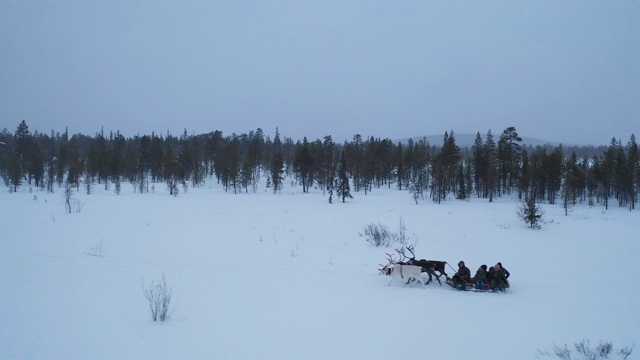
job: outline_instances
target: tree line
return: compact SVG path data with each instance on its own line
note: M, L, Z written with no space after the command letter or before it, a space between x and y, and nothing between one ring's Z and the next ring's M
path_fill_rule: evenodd
M515 196L519 199L552 204L559 202L567 209L577 203L600 204L608 208L612 199L620 207L636 208L640 186L640 155L633 133L626 145L614 137L608 147L525 146L514 127L507 127L496 139L490 129L486 134L477 133L472 147L459 148L453 131L444 133L442 144L430 144L426 139L395 142L387 138L363 137L357 133L350 141L335 143L330 135L310 142L306 137L298 141L280 135L277 128L273 139L260 129L244 134L224 135L220 130L198 135L153 134L126 138L117 131L106 134L102 131L93 135L58 133L44 134L30 131L24 119L13 134L5 128L0 134L0 174L11 192L22 186L36 187L52 193L61 188L71 188L91 194L96 185L119 193L123 182L131 183L138 193L150 192L150 184L164 183L170 194L174 195L213 180L227 191L236 193L256 191L262 176L273 193L281 192L286 178L306 192L313 188L320 189L330 202L335 198L345 201L354 192L366 194L383 186L408 191L416 202L429 199L437 203L452 199L484 198L490 201L502 196Z

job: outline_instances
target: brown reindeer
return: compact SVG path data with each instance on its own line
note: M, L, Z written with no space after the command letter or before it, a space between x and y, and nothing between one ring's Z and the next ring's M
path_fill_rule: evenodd
M444 261L439 261L422 259L418 260L415 259L414 248L413 246L407 246L406 248L412 255L407 262L407 264L421 266L422 272L426 272L429 276L429 279L426 284L430 284L434 275L439 284L442 285L440 278L443 274L447 280L449 278L447 274L446 275L445 267L447 263ZM404 253L404 249L402 249L401 253L406 259L406 255ZM397 248L396 251L400 253L400 252ZM438 272L439 274L435 273Z

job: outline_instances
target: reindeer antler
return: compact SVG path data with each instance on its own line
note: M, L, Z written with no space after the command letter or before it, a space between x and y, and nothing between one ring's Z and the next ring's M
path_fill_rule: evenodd
M396 262L398 263L404 264L404 263L407 258L408 258L404 252L404 249L401 247L394 250L401 256L401 259Z
M412 255L411 260L415 259L415 255L413 251L414 249L413 245L408 245L410 246L406 246L406 248Z
M386 265L378 264L383 267L378 270L381 272L386 269L390 267L391 265L395 265L397 263L396 260L393 259L393 255L386 253L388 262Z
M397 261L393 259L393 255L392 255L388 253L384 253L387 255L387 259L389 262L390 263L386 265L393 265L397 263Z

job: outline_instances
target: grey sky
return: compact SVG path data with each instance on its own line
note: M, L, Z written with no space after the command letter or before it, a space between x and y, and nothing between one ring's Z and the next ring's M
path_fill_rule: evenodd
M506 127L515 126L520 135L564 143L607 144L613 136L627 142L632 133L640 137L640 1L627 1L135 1L4 1L0 4L0 127L15 131L19 122L26 119L31 131L65 131L92 135L101 130L119 130L126 136L155 133L198 134L220 129L224 134L243 133L260 128L272 136L278 126L281 134L297 140L306 135L311 141L329 134L338 142L355 135L396 138L440 134L452 129L457 133L501 133Z

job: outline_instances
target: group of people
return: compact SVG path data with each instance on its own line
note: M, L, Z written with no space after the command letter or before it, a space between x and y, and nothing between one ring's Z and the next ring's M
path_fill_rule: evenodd
M466 267L464 261L460 261L458 264L459 269L452 278L453 286L465 291L467 285L470 284L474 285L475 289L480 291L491 290L504 292L509 285L508 279L510 275L509 271L499 262L493 266L487 269L487 265L481 265L476 272L475 276L472 279L471 273L468 267Z

